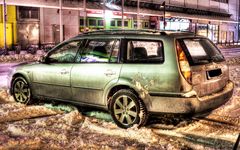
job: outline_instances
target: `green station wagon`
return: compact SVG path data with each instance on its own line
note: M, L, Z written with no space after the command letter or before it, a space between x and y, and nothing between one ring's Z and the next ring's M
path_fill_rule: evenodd
M224 58L218 49L211 41L204 37L195 35L191 33L178 33L147 30L102 30L104 31L89 32L65 41L61 43L54 48L38 63L28 64L17 67L13 73L10 85L11 93L16 101L21 103L28 104L32 102L34 98L41 98L75 103L84 106L88 106L102 108L109 111L113 119L118 126L123 128L127 128L134 125L141 126L145 124L149 115L154 114L166 113L171 114L193 114L206 112L214 109L224 104L232 96L234 85L229 79L229 72L228 67Z

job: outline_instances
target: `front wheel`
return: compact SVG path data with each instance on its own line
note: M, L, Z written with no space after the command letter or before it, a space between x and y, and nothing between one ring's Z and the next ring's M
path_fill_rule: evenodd
M16 102L18 102L24 104L29 104L31 99L31 92L30 87L27 81L22 77L16 77L13 82L12 86L13 96Z
M120 90L114 94L110 102L110 112L112 117L114 121L119 127L123 128L127 128L131 127L135 124L138 124L138 128L139 127L145 124L147 120L147 112L145 106L142 101L142 100L137 97L131 90L127 90L123 89L125 90Z

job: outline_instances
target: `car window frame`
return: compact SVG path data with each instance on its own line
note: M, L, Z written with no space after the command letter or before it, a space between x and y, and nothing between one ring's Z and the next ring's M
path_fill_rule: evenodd
M122 62L126 64L164 64L165 60L165 53L164 40L160 39L152 39L146 38L148 39L143 38L145 39L129 38L124 38L123 41L122 47L123 49L121 55L122 53ZM133 61L131 62L127 60L128 43L128 41L129 41L142 41L157 42L161 42L163 49L162 47L162 52L163 60L158 62L157 61L155 62L135 62Z
M96 37L92 38L86 38L84 43L82 47L78 49L80 50L78 52L76 56L77 59L77 56L79 53L80 57L80 61L78 63L77 60L76 58L75 61L74 63L79 64L81 63L86 64L97 64L101 63L118 64L120 62L120 58L121 48L122 39L117 37L111 37L107 38L99 37ZM82 62L81 60L83 53L84 49L87 47L89 42L95 40L104 40L102 39L107 40L114 40L114 44L111 47L111 52L107 62ZM117 62L110 62L112 55L114 46L116 45L117 41L119 41L118 55Z
M77 55L82 46L83 44L84 46L85 40L83 39L71 39L73 40L68 40L60 43L57 45L51 50L46 54L45 59L45 63L52 64L68 64L75 63ZM77 51L74 57L74 58L73 62L51 62L49 61L49 57L50 55L58 50L62 47L69 43L73 42L75 41L80 41L78 42L82 41L80 45L77 47Z

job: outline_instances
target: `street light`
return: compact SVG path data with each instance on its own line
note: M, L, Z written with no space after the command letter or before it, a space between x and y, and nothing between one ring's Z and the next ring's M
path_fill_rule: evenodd
M161 4L160 8L163 8L163 25L165 31L166 22L165 20L165 16L166 8L165 1Z
M102 4L111 10L116 11L121 11L121 15L122 21L121 20L122 28L123 30L124 28L124 0L121 0L121 7L115 4L116 3L112 0L108 1L109 0L104 0L104 4L103 2ZM110 20L113 18L113 14L112 12L110 13L105 13L105 20L106 18Z

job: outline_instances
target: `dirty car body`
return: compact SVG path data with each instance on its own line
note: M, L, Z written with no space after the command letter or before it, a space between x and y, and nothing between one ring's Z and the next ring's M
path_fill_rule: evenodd
M188 33L175 33L159 32L148 30L118 30L116 31L109 31L91 32L77 36L61 43L51 50L44 58L42 62L20 66L15 71L12 77L11 85L11 91L16 101L23 103L30 103L34 97L38 97L75 103L85 106L93 106L106 109L111 113L113 119L119 127L126 128L130 127L135 124L141 126L145 124L149 114L167 113L180 114L191 114L205 112L216 108L222 105L229 100L233 92L233 84L229 79L229 74L228 67L224 58L220 52L213 43L206 38Z

